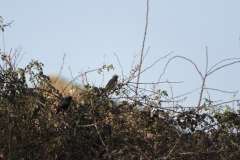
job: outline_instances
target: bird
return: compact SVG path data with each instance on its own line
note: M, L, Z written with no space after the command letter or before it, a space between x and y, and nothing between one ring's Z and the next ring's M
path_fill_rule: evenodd
M104 93L111 91L113 88L114 90L114 88L116 85L118 81L118 75L117 74L113 75L113 76L109 81L103 90Z
M56 114L57 114L61 111L66 111L70 105L72 98L71 96L68 96L64 98L59 102L58 107Z

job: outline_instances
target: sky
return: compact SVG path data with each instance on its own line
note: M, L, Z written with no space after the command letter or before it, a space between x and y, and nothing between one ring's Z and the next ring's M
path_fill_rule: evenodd
M63 53L67 54L65 60L62 76L68 80L72 79L69 69L70 67L74 77L80 74L81 71L85 71L102 67L104 64L108 65L113 64L115 69L108 72L104 71L104 82L102 74L94 72L88 74L88 81L96 86L104 86L107 82L115 73L122 77L122 70L118 62L118 58L123 69L124 76L129 76L131 66L139 64L146 20L146 0L118 1L110 0L92 1L74 0L70 1L56 0L48 0L34 1L28 0L18 1L10 0L6 1L0 0L0 14L4 19L4 23L8 23L13 20L11 27L5 28L4 35L5 39L6 52L21 46L23 57L18 67L24 67L33 59L44 63L44 70L45 74L58 74L62 65ZM174 52L161 60L141 75L140 82L147 83L157 82L167 63L170 58L178 55L188 58L196 64L204 76L206 65L206 46L208 49L208 69L217 63L225 59L234 58L240 58L240 0L225 1L221 0L201 0L203 1L171 0L166 1L160 0L150 0L149 4L148 27L144 53L150 48L145 58L142 66L142 70L150 66L157 60L172 52ZM187 93L200 87L202 80L200 76L193 65L184 59L174 58L168 65L160 81L178 82L182 81L182 83L171 83L171 89L168 83L161 83L157 88L168 91L169 95L178 96ZM239 91L240 87L240 62L216 71L206 79L206 87L230 92ZM210 99L216 104L232 100L234 94L221 92L214 90L208 90L211 96ZM187 106L195 106L198 104L200 89L179 99L185 99L178 105ZM1 37L0 42L0 49L3 49L3 41ZM208 98L208 94L204 91L203 98ZM234 99L240 99L239 92ZM223 64L234 62L233 60ZM132 82L136 82L135 78Z

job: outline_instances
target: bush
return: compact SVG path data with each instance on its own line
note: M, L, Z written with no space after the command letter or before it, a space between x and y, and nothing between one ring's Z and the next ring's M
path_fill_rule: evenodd
M103 88L91 86L85 82L83 77L86 77L89 72L96 72L100 73L106 69L108 70L113 69L113 65L103 67L81 74L68 83L62 81L58 81L59 75L51 80L49 76L45 75L42 68L44 63L32 60L25 68L18 68L16 64L21 48L17 48L13 54L6 54L5 49L1 54L2 64L0 68L0 155L1 159L124 159L239 159L240 155L239 125L240 121L238 111L231 110L227 105L225 108L218 105L212 105L211 99L205 99L205 101L201 106L202 94L207 76L211 74L215 71L228 65L222 66L206 73L203 79L199 103L198 107L192 107L184 108L178 105L174 105L170 107L164 107L163 105L170 102L176 102L173 98L168 96L168 92L154 89L149 92L144 88L140 87L139 77L145 70L141 72L142 60L132 71L130 77L119 82L111 91L106 93ZM69 93L65 90L73 91L70 93L73 98L69 109L56 115L56 111L59 101ZM174 58L183 58L195 65L197 71L201 74L195 64L190 60L184 57L179 56L175 56L170 59L165 68L163 74L170 61ZM83 78L83 84L71 85L78 77ZM143 84L153 86L161 82L149 84ZM137 77L138 79L136 83L131 81ZM161 59L160 57L153 65ZM55 83L61 83L60 86Z

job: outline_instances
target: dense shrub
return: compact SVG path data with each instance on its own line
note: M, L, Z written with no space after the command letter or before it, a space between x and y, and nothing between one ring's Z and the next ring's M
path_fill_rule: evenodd
M161 97L167 97L167 91L156 91L154 99L147 95L136 97L131 95L129 91L134 90L129 83L118 83L117 87L110 94L102 94L102 88L86 85L79 89L74 93L72 102L69 110L55 115L57 105L59 101L63 96L60 91L56 89L48 76L44 75L42 68L43 64L37 61L33 61L23 69L13 67L12 61L8 60L2 53L2 58L5 65L1 66L0 71L1 78L0 83L1 88L0 111L0 157L4 159L162 159L170 158L193 159L237 159L240 153L239 146L240 142L238 133L240 121L239 114L229 110L223 110L216 106L209 106L205 104L197 108L183 108L176 106L171 108L161 107L162 103ZM31 81L32 87L27 83L26 76Z
M2 61L0 67L0 158L5 159L98 159L239 159L240 155L240 144L239 127L240 123L239 110L234 110L222 105L227 104L227 102L217 105L213 105L210 99L206 99L202 105L202 94L204 90L206 77L215 71L232 64L240 62L237 60L229 64L214 68L224 60L213 66L205 75L200 72L195 64L190 60L181 56L175 56L170 59L164 69L163 74L170 61L175 58L182 58L193 64L202 78L202 86L198 106L194 107L181 107L173 97L169 97L167 91L156 89L153 87L160 82L150 84L138 82L140 75L146 70L163 58L158 59L154 64L142 71L141 70L144 45L143 46L140 64L132 68L130 76L117 83L115 87L109 92L103 92L104 88L89 85L85 79L89 72L96 72L100 73L105 69L109 70L114 68L112 65L86 72L74 78L69 83L59 80L59 76L51 78L43 73L43 63L33 60L24 68L18 68L18 60L21 48L17 48L13 53L6 54L5 50L0 52ZM67 95L71 95L73 98L69 109L56 115L59 101ZM82 78L82 84L73 84L77 78ZM4 26L0 17L0 28L4 33ZM163 107L170 102L174 105L170 107ZM147 85L153 86L151 91L147 90ZM137 83L132 81L138 76ZM239 104L239 100L234 100L235 103ZM141 89L140 84L146 85Z

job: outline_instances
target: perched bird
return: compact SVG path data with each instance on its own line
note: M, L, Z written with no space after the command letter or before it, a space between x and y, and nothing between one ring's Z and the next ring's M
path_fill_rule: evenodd
M114 75L113 76L109 81L105 87L103 91L105 93L106 93L112 90L112 88L113 90L116 85L118 81L118 75L116 74Z
M59 102L58 107L58 109L56 113L57 114L61 111L66 111L70 105L72 98L71 96L68 96L64 98Z

